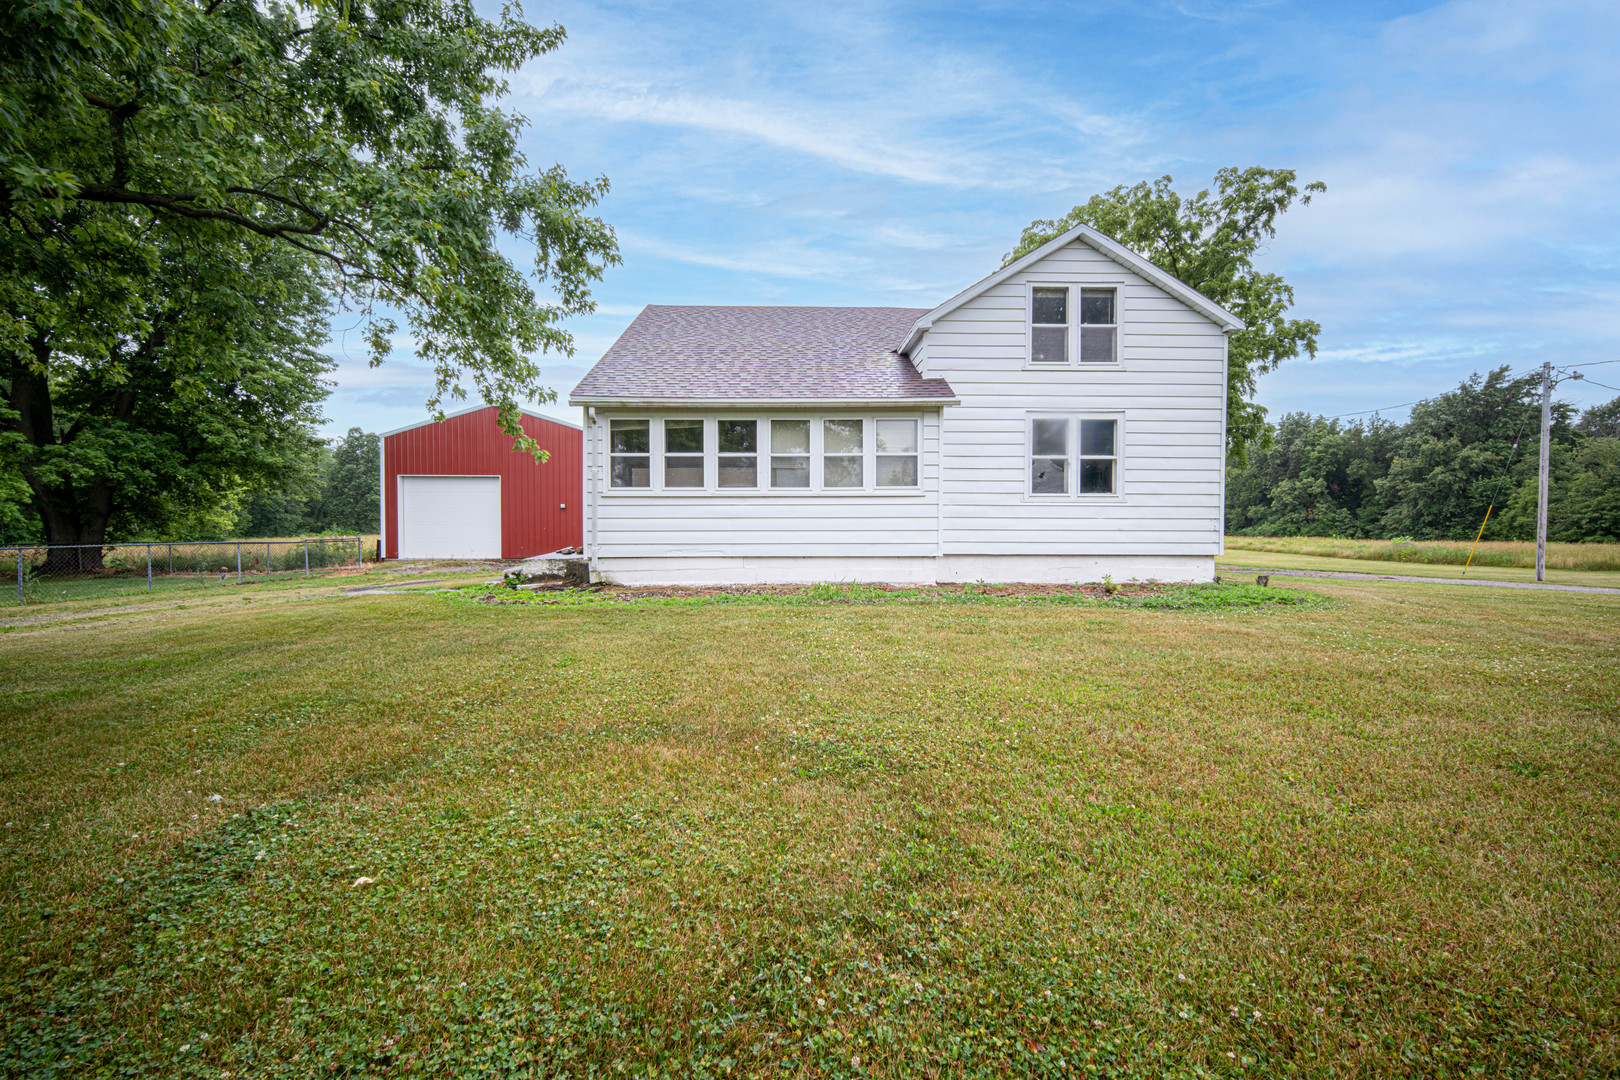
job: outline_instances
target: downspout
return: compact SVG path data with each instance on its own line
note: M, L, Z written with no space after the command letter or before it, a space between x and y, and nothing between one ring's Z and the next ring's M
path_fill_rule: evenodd
M1219 509L1217 521L1218 530L1217 543L1217 555L1224 555L1225 551L1224 545L1227 490L1227 448L1230 384L1229 380L1230 358L1230 331L1223 336L1223 371L1221 403L1220 480Z
M589 581L595 583L600 581L597 551L597 504L598 500L596 456L597 425L594 405L585 407L585 432L583 460L586 508L585 533L584 537Z

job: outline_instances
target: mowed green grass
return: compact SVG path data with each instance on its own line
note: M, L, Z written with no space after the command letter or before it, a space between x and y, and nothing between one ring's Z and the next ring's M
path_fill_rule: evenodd
M1317 606L1185 612L1034 603L627 603L492 606L420 594L167 610L9 630L0 639L1 1074L181 1076L1614 1076L1620 987L1620 597L1312 580Z
M1370 560L1389 563L1533 569L1535 565L1536 545L1533 541L1468 541L1361 540L1318 537L1267 537L1227 536L1226 548L1345 559ZM1546 545L1545 562L1547 569L1620 572L1620 542L1569 543L1552 541Z
M1217 556L1217 569L1224 574L1228 568L1239 566L1285 570L1292 569L1333 571L1359 574L1533 583L1536 579L1533 568L1472 565L1465 572L1461 565L1379 561L1367 558L1344 558L1241 548L1229 540L1224 554ZM1548 569L1545 574L1545 583L1606 588L1620 588L1620 571ZM1251 581L1249 573L1233 570L1228 579L1238 581Z

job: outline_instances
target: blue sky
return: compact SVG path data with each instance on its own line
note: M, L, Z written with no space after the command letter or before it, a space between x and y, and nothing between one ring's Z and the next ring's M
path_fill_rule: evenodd
M528 19L565 25L568 43L513 76L507 107L529 117L524 148L536 169L560 162L577 178L607 175L613 190L599 210L617 229L624 260L596 290L599 312L573 321L576 356L543 358L547 382L563 397L645 303L934 305L996 268L1030 220L1058 216L1096 192L1169 173L1190 194L1224 165L1290 167L1329 191L1286 217L1260 264L1295 285L1297 314L1323 324L1319 358L1293 361L1262 380L1259 399L1276 416L1293 409L1335 415L1409 402L1447 389L1478 369L1620 360L1620 3L1470 0L1443 4L1117 1L960 4L670 2L526 5ZM357 337L336 321L337 388L328 403L329 428L382 430L423 419L431 379L404 348L380 369L366 369ZM1616 392L1567 382L1559 395L1582 406L1612 399ZM1589 369L1589 377L1620 387L1620 363Z

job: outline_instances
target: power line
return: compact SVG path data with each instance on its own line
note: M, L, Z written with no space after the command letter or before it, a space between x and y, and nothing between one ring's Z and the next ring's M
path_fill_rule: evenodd
M1425 398L1417 401L1341 414L1330 416L1320 417L1323 419L1333 419L1367 414L1381 412L1387 409L1392 409L1401 408L1421 403L1430 399Z

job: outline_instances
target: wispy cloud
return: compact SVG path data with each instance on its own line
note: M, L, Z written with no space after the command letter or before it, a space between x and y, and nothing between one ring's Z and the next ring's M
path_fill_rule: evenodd
M1327 196L1289 214L1262 261L1296 286L1300 314L1323 322L1321 360L1290 363L1261 382L1264 404L1333 413L1409 399L1452 385L1477 367L1620 356L1616 280L1620 273L1620 78L1620 9L1609 0L1453 0L1391 19L1376 5L1297 6L1266 0L1105 0L1083 7L1051 2L958 7L872 0L760 1L555 0L542 16L568 26L568 44L519 73L510 105L533 121L524 146L537 167L559 160L579 175L609 175L614 189L600 210L618 228L626 260L597 288L598 313L571 320L579 353L546 375L562 391L572 366L584 370L645 303L933 304L991 270L1030 219L1056 216L1095 192L1169 172L1190 191L1224 165L1280 164L1329 183ZM421 398L424 379L402 353L376 372L344 362L330 411L382 416ZM353 396L392 388L401 404L360 404Z

